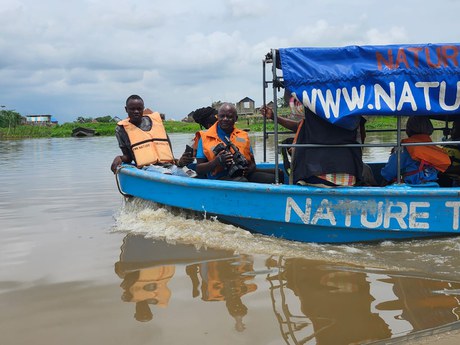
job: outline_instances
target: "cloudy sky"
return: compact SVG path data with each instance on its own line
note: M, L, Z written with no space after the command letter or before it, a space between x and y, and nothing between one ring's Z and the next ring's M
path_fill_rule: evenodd
M247 96L255 100L257 107L262 103L262 59L271 48L295 46L335 46L373 44L459 42L460 0L387 0L383 1L365 0L160 0L0 0L0 105L23 114L52 114L60 123L74 121L78 116L95 117L108 115L124 117L124 102L129 94L140 94L144 99L146 106L166 114L167 119L180 119L196 108L209 105L214 101L237 102Z

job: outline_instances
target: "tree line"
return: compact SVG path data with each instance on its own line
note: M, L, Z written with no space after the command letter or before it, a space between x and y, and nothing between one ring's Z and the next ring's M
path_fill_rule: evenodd
M2 109L0 112L0 128L14 128L20 125L25 123L24 117L19 113L13 110ZM75 122L78 123L90 123L94 122L103 123L108 123L117 122L109 115L105 116L93 118L91 117L78 117Z
M78 117L75 122L80 123L89 123L94 122L103 123L107 123L116 122L110 115L106 115L108 116L97 117L93 119L92 117Z
M16 128L19 124L20 126L22 122L22 117L19 113L12 110L7 110L4 109L0 110L0 128L8 128L8 132L12 129Z

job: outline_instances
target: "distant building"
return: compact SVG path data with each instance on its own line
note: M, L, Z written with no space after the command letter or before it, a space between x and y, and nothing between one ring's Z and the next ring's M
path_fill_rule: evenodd
M255 113L255 101L248 97L245 97L236 104L237 114L240 115L251 115Z
M33 125L50 125L52 122L52 116L50 115L27 115L26 118L26 124Z

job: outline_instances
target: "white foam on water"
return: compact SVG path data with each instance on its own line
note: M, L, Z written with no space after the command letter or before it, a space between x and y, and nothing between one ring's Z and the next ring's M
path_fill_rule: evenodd
M425 240L396 242L387 241L377 244L354 244L340 245L305 243L283 240L278 238L255 234L232 225L224 224L212 218L205 219L202 214L166 208L151 202L134 198L127 201L116 217L116 222L112 231L142 234L146 237L165 240L169 243L177 243L193 244L198 248L212 248L232 251L238 253L255 255L260 254L297 258L320 260L331 263L343 263L384 269L425 272L429 275L434 274L447 275L458 274L460 280L460 267L459 258L460 239Z

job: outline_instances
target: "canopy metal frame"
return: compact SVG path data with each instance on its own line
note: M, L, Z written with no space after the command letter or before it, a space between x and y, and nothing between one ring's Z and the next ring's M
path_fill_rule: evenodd
M380 131L396 131L397 135L396 142L390 143L368 144L344 144L340 145L328 144L283 144L279 143L279 133L293 133L291 132L279 131L278 124L278 89L284 86L284 80L282 75L278 75L277 68L278 63L276 49L272 49L262 61L263 75L263 106L267 106L267 94L266 90L271 84L273 99L273 112L274 132L267 132L267 120L264 116L263 123L264 138L263 143L263 161L267 162L267 139L269 135L274 135L275 163L275 183L279 184L279 153L280 148L297 147L383 147L393 147L397 155L397 174L396 183L400 184L403 183L401 173L401 154L404 146L450 145L459 145L460 141L442 141L419 143L401 143L402 133L402 125L401 116L397 116L397 124L396 129L384 130ZM267 80L267 64L271 64L271 70L272 76L271 80ZM446 120L446 127L442 128L436 128L444 131L444 134L449 129Z

